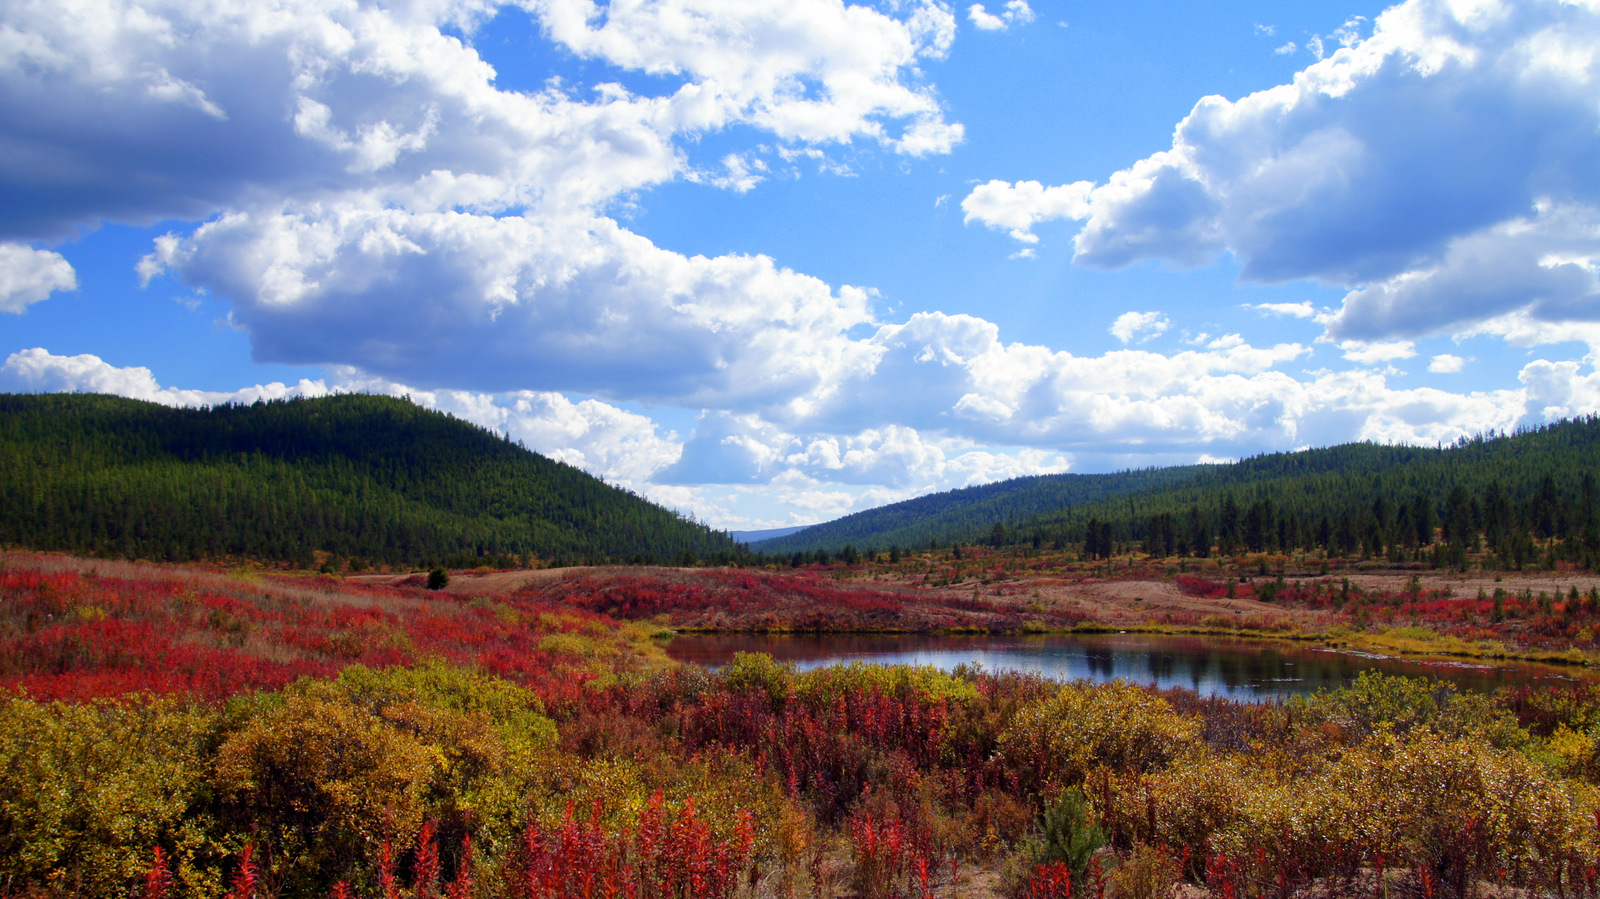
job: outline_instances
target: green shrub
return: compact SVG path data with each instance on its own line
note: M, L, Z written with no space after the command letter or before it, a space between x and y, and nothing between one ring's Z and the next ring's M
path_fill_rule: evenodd
M1081 790L1075 788L1062 791L1041 813L1038 824L1038 831L1031 852L1032 866L1064 864L1072 871L1075 880L1081 880L1096 852L1107 843L1105 832L1089 821L1087 804Z

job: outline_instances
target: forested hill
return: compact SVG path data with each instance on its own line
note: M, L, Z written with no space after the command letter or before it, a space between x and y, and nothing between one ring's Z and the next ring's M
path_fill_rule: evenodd
M1336 555L1386 556L1395 562L1432 547L1460 565L1467 552L1489 551L1508 567L1567 560L1589 569L1600 563L1600 416L1562 421L1504 436L1465 439L1446 447L1389 446L1353 444L1293 453L1270 454L1205 469L1191 480L1117 500L1064 508L1021 524L1021 530L1049 542L1080 544L1089 555L1104 556L1119 543L1137 543L1156 554L1255 551L1322 549Z
M787 535L753 544L749 548L772 554L823 548L833 553L846 546L884 548L894 545L906 548L926 546L930 541L947 544L989 534L995 522L1012 523L1070 507L1136 491L1147 490L1193 478L1206 466L1183 466L1093 475L1068 474L1031 476L924 496L860 512Z
M516 558L667 561L728 556L736 547L731 538L466 422L394 398L356 394L185 410L104 395L0 395L0 545L171 560L234 557L312 564L317 550L353 564L467 564L472 560L506 563Z
M1423 550L1440 552L1454 565L1468 552L1488 551L1509 566L1566 559L1592 569L1600 560L1600 417L1560 422L1506 436L1482 437L1443 447L1352 444L1298 452L1268 454L1232 463L1114 474L1026 478L932 496L864 512L753 547L770 553L823 549L881 550L990 540L1071 546L1090 557L1104 557L1121 545L1160 555L1322 549L1334 554L1413 559Z

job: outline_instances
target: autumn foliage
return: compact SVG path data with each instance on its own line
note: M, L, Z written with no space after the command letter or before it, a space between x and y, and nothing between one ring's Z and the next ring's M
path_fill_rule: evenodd
M10 556L0 576L0 896L406 899L553 899L826 896L890 898L980 896L978 872L1011 896L1168 899L1179 880L1222 899L1304 896L1595 896L1600 846L1600 690L1580 683L1563 690L1462 694L1439 684L1368 675L1344 690L1273 704L1248 704L1120 684L1061 683L1019 674L858 665L799 671L763 655L741 655L719 670L668 664L646 628L608 615L713 610L721 600L681 587L575 579L561 590L488 597L291 578ZM718 587L760 605L775 590L829 597L827 584L778 585L730 572ZM1055 853L1067 795L1083 852Z

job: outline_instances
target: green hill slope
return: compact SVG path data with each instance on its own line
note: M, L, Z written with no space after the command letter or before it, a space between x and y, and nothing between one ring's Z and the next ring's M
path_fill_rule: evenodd
M310 564L315 550L363 563L417 564L534 556L546 558L678 559L689 553L704 557L734 552L731 538L465 422L389 397L354 395L182 410L106 395L0 395L0 544L171 560L236 556Z
M751 544L751 551L778 553L823 549L834 552L846 546L884 548L894 545L906 548L927 546L930 541L947 544L989 534L995 522L1010 524L1068 507L1194 478L1205 466L1185 466L1094 475L1061 474L1026 477L929 495L856 513L784 536Z
M1151 545L1163 554L1174 551L1202 553L1209 542L1226 552L1325 548L1336 554L1389 555L1392 559L1439 542L1456 554L1486 548L1516 568L1534 559L1536 547L1543 545L1546 563L1562 557L1593 569L1600 546L1600 495L1594 474L1600 467L1600 417L1559 422L1507 436L1463 440L1447 448L1353 444L1293 453L1269 454L1206 469L1190 480L1118 500L1060 509L1025 522L1026 530L1058 543L1086 543L1103 555L1107 544L1125 541Z
M1008 542L1032 541L1079 548L1085 555L1105 556L1118 545L1135 545L1159 555L1322 548L1337 554L1415 558L1418 550L1439 544L1457 562L1467 550L1493 552L1508 566L1567 559L1592 569L1600 559L1600 494L1594 473L1600 470L1600 417L1560 422L1508 436L1464 440L1446 448L1352 444L1298 452L1267 454L1233 463L1097 475L1072 475L1026 478L929 496L856 514L751 548L771 553L811 550L909 548L989 539L998 522Z

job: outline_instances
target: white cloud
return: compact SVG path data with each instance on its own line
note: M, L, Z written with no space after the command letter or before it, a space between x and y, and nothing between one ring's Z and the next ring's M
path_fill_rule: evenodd
M201 219L267 194L315 201L337 191L361 191L409 208L494 210L591 206L686 173L686 153L679 139L746 123L798 144L867 140L913 155L947 151L962 137L916 69L919 57L947 53L954 34L954 14L937 2L907 2L903 18L827 0L729 6L712 0L676 0L611 6L602 16L587 0L530 0L526 10L471 0L384 8L372 3L248 0L206 5L176 0L108 0L104 3L11 3L0 10L0 115L8 124L9 150L0 161L0 238L48 239L105 221L146 223L165 218ZM661 77L661 94L642 97L614 84L527 93L495 89L493 69L449 29L468 32L495 14L532 15L547 36L574 54Z
M1141 443L1154 439L1204 442L1245 433L1276 416L1235 384L1242 378L1262 383L1293 380L1270 369L1305 354L1306 348L1292 343L1261 349L1241 343L1203 352L1184 352L1171 356L1124 349L1097 357L1080 357L1035 346L1001 344L994 324L969 316L919 312L903 325L883 325L871 342L878 355L872 370L847 380L826 399L789 411L795 423L830 432L894 423L998 445L1081 447L1104 441ZM903 389L908 382L918 385L914 392Z
M944 124L938 103L932 92L909 82L906 77L919 55L943 55L954 38L954 16L941 3L915 2L909 20L894 19L868 7L813 0L781 4L728 4L711 0L692 0L612 5L601 16L589 0L531 0L548 35L581 56L600 59L623 68L689 79L673 100L683 100L686 131L720 126L729 121L746 121L789 141L824 142L867 136L914 154L936 150L920 145L912 133ZM910 120L909 141L899 140L883 128L884 118ZM946 133L946 141L959 141L960 133Z
M1003 30L1007 27L1005 20L986 11L983 4L972 4L968 9L969 20L980 30L994 31Z
M325 205L266 214L233 213L206 224L185 239L162 242L146 268L171 267L186 283L234 298L234 319L249 329L258 359L290 363L348 364L405 384L498 392L528 387L655 400L693 408L726 408L780 402L809 393L868 361L869 349L844 334L854 326L873 323L867 292L849 287L834 291L819 280L777 267L768 257L687 257L663 250L607 219L414 213L368 206Z
M1008 30L1011 25L1031 23L1037 16L1025 0L1008 0L999 15L988 12L983 4L973 4L968 7L968 18L979 30L994 31Z
M1303 319L1316 318L1317 312L1309 301L1297 303L1266 303L1249 305L1248 307L1275 315Z
M223 392L161 387L149 369L144 367L116 367L91 354L59 357L42 348L31 348L12 353L0 368L0 391L26 393L79 392L104 393L174 406L201 406L232 402L250 403L259 400L321 396L331 392L322 380L302 380L292 387L279 382Z
M918 65L947 53L955 34L954 12L935 0L904 0L887 11L823 0L729 6L716 0L663 0L598 9L584 0L530 0L525 10L477 0L385 8L366 2L110 0L106 5L20 3L0 9L0 108L12 142L0 159L0 233L40 240L106 221L205 220L162 237L137 269L145 281L166 274L228 302L258 360L356 366L376 376L427 388L568 390L719 408L784 401L816 391L863 362L864 346L843 336L854 326L874 323L865 291L831 287L758 256L684 257L632 233L602 211L651 186L680 178L745 192L767 175L769 153L825 160L822 145L861 141L913 156L946 152L962 139ZM652 93L634 93L616 83L551 84L537 93L502 90L469 41L477 25L496 15L529 15L560 49L611 68L651 74ZM689 158L701 135L738 125L763 130L777 138L700 164Z
M77 286L76 274L70 263L57 253L45 250L36 250L17 243L0 243L0 312L22 314L29 305L42 301L54 292L75 290Z
M1268 24L1263 24L1257 23L1254 27L1254 32L1257 37L1272 37L1275 33L1275 26Z
M1007 0L1004 14L1008 21L1018 24L1026 24L1035 20L1036 15L1025 0Z
M1518 310L1542 321L1600 321L1600 206L1567 206L1541 209L1450 240L1430 264L1365 284L1345 296L1343 307L1329 325L1335 333L1360 338L1393 334L1414 335L1458 331Z
M1124 344L1132 342L1134 338L1143 335L1141 342L1146 341L1166 331L1170 326L1170 320L1158 312L1130 312L1121 314L1109 329L1110 333Z
M1270 282L1309 278L1351 289L1342 308L1327 324L1332 337L1376 342L1458 332L1516 311L1555 323L1600 321L1600 182L1593 168L1600 138L1600 6L1554 0L1472 3L1408 0L1379 16L1368 38L1365 21L1353 19L1330 37L1340 48L1299 73L1293 82L1234 101L1208 96L1178 125L1171 147L1116 173L1090 195L1090 216L1075 240L1077 262L1113 268L1151 257L1182 266L1205 264L1226 250L1240 261L1245 279Z
M1477 336L1498 336L1514 346L1529 348L1575 342L1586 344L1588 348L1586 362L1591 366L1600 366L1600 322L1551 322L1535 318L1524 311L1518 311L1481 322L1461 332L1458 336L1462 338Z
M974 188L960 204L965 214L964 223L979 221L991 228L1008 229L1014 239L1027 243L1037 243L1038 237L1031 232L1034 224L1057 219L1081 219L1089 214L1088 198L1093 190L1093 183L1084 182L1048 187L1037 181L1021 181L1014 183L992 180Z
M1429 372L1448 374L1461 372L1468 360L1462 357L1450 354L1440 354L1432 357L1428 368Z
M1600 406L1600 371L1581 375L1579 363L1569 361L1554 362L1539 360L1524 367L1518 378L1525 386L1527 409L1533 419L1553 420L1595 413Z
M1372 364L1410 358L1416 355L1414 343L1407 341L1368 343L1357 341L1344 341L1339 345L1345 359L1362 364Z
M1274 55L1293 55L1298 49L1298 45L1293 41L1288 41L1273 50Z

